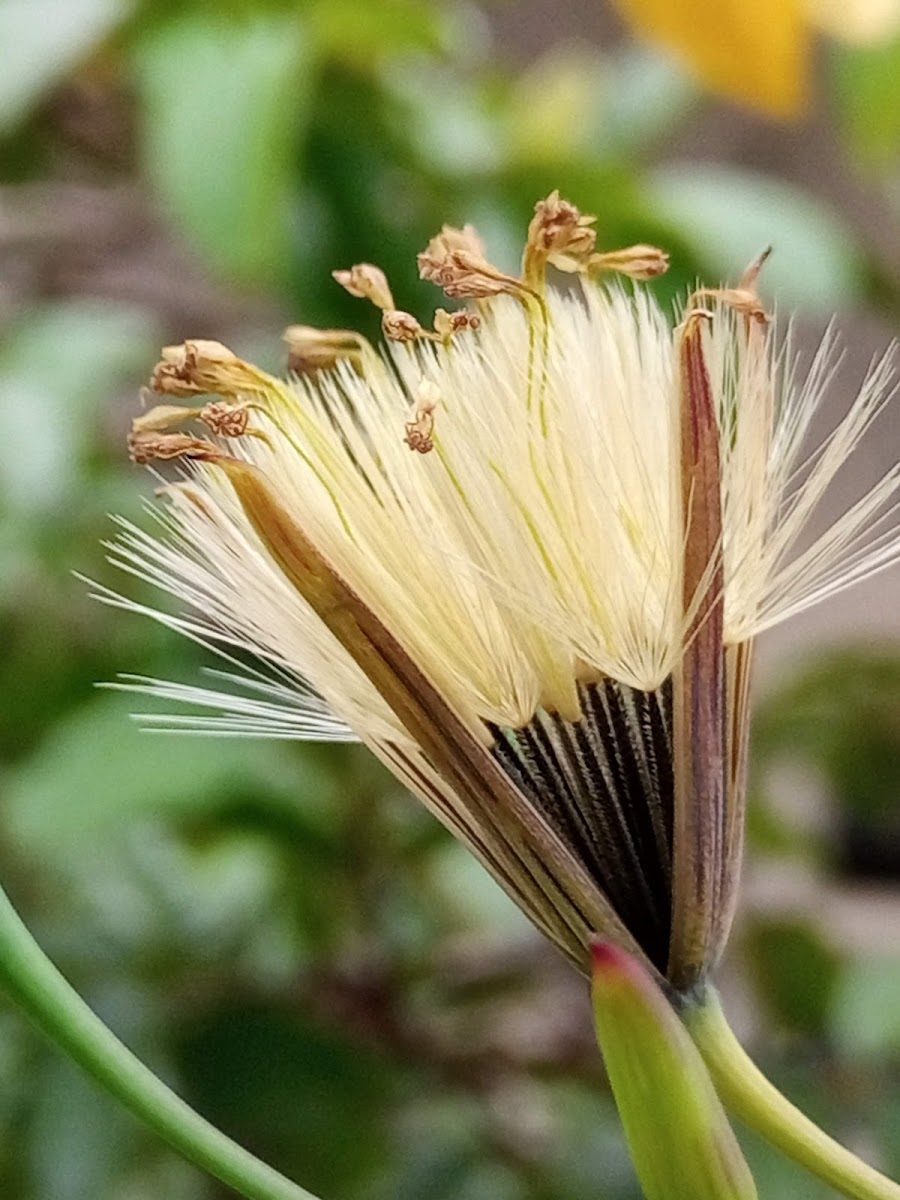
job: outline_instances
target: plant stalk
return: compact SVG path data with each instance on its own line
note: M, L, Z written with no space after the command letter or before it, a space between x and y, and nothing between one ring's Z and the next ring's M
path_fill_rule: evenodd
M111 1094L187 1159L249 1200L317 1200L313 1195L290 1181L248 1152L199 1115L158 1078L107 1028L52 964L25 927L5 893L0 888L0 984L39 1029Z
M727 1022L717 995L711 989L700 1003L686 1009L681 1016L700 1051L723 1103L731 1113L798 1163L836 1189L855 1200L900 1200L900 1186L848 1151L805 1116L770 1083L745 1052Z

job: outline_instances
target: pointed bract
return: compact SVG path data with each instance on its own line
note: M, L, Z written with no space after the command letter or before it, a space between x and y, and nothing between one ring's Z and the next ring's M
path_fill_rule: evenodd
M663 993L639 963L614 945L599 942L593 946L593 998L596 1029L613 1092L646 1200L754 1200L757 1194L753 1180L700 1055Z
M725 773L726 719L722 475L719 425L704 350L705 313L691 313L681 333L679 349L679 420L680 510L684 544L681 571L681 600L684 613L692 615L684 632L685 648L674 670L673 732L674 744L674 774L673 919L668 976L679 990L691 988L710 964L718 933L720 881L725 861L726 785Z

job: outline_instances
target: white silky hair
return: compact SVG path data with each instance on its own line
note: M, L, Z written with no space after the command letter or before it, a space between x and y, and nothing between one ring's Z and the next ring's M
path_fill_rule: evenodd
M480 326L443 345L395 346L360 375L348 365L310 379L274 385L256 425L268 438L223 442L223 449L256 464L294 520L481 738L488 723L519 727L542 705L577 717L577 679L605 675L646 691L659 687L677 664L691 620L681 598L682 520L680 497L678 335L647 291L589 286L566 293L549 290L547 325L534 321L511 296L492 300ZM893 352L873 367L846 414L818 448L808 451L809 426L834 372L837 339L829 330L805 380L796 379L789 344L773 328L747 330L744 317L716 304L704 346L720 430L726 644L741 642L900 558L900 466L894 467L825 532L797 550L826 489L897 388ZM246 517L231 486L215 465L196 464L182 483L171 485L151 531L123 521L110 555L115 564L177 598L186 611L174 616L102 589L105 601L150 615L223 655L231 666L214 689L125 677L119 686L204 710L206 715L150 716L146 723L202 733L364 741L416 749L375 688L280 570ZM434 450L412 454L402 436L424 382L435 401Z

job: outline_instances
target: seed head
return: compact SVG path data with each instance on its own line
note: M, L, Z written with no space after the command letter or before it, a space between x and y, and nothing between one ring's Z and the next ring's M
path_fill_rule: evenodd
M181 458L191 486L167 488L169 541L126 525L117 553L121 565L180 597L191 612L159 619L233 658L235 650L254 661L248 695L233 699L178 685L148 684L158 695L216 709L217 717L194 717L196 729L270 736L360 738L471 848L539 928L583 970L594 934L639 957L658 980L684 994L701 985L722 951L734 909L742 840L752 642L759 632L900 559L900 466L895 466L830 529L806 532L822 496L896 387L890 354L874 370L818 452L805 443L834 358L829 335L805 383L791 372L791 351L757 294L760 258L734 286L701 289L690 298L676 329L640 282L666 268L667 255L647 245L597 252L592 219L554 193L538 204L528 232L521 280L492 266L474 229L445 227L419 257L420 274L452 295L475 297L478 312L435 313L433 333L394 305L382 273L363 263L340 280L382 308L388 364L351 333L292 327L288 341L306 373L288 382L272 378L213 341L166 349L153 377L156 391L185 398L208 392L221 398L199 410L162 405L138 418L129 445L136 462ZM577 270L575 286L560 291L544 278L547 264ZM233 443L228 449L183 431L196 419Z

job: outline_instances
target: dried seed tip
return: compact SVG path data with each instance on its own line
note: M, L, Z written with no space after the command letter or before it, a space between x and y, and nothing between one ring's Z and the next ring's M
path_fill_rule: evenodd
M669 266L669 254L659 248L643 244L638 244L621 250L599 253L591 255L586 265L589 276L594 277L606 271L611 271L625 275L639 282L645 282L658 277L666 272Z
M690 298L690 304L695 305L705 299L715 299L744 316L748 322L755 322L763 327L769 323L770 318L759 296L756 286L762 269L772 252L772 246L765 249L745 270L737 286L733 288L702 288L695 291Z
M738 289L746 291L756 291L756 286L763 267L773 252L773 248L770 244L747 267L738 284Z
M243 436L247 432L250 414L249 407L245 404L234 405L219 401L207 404L199 413L199 419L209 427L211 431L221 437L232 438Z
M385 274L381 269L370 263L355 264L348 270L336 270L332 272L333 278L353 296L370 300L375 306L383 310L394 309L395 305Z
M415 317L404 311L393 309L383 311L382 320L382 330L384 335L388 340L400 342L410 342L427 335L427 333Z
M531 286L540 286L548 262L562 271L571 272L582 270L595 249L596 232L593 228L597 217L582 214L576 206L561 198L558 190L554 190L547 198L536 202L534 216L529 225L523 261L523 275Z
M141 465L158 460L171 460L184 457L189 459L210 460L223 457L209 441L178 433L162 434L138 431L130 434L128 438L128 449L131 460L137 464Z
M178 428L187 423L198 416L201 410L182 406L168 405L157 405L132 420L132 432L137 433L144 433L163 432Z
M244 362L220 342L208 340L191 340L177 346L164 347L160 361L153 370L150 388L161 394L185 397L206 394L233 396L249 393L264 394L267 389L267 377L256 368Z
M484 260L478 259L462 251L457 251L439 263L426 261L420 254L420 276L438 284L449 298L463 298L486 299L502 294L521 294L529 290L521 280L501 272Z
M321 329L299 324L288 327L282 336L288 348L288 368L299 375L315 375L318 371L331 369L341 360L349 360L356 366L360 362L364 340L355 331Z
M412 451L422 454L430 452L433 448L434 413L440 398L440 392L436 385L430 381L423 379L419 385L416 398L415 419L411 422L406 423L404 442Z
M435 332L444 340L449 339L453 334L467 330L477 331L481 324L481 319L478 314L466 310L462 310L450 313L439 307L435 312L433 324Z
M451 298L470 298L485 299L502 294L522 294L532 291L521 280L500 271L485 259L483 243L471 225L459 229L445 225L440 233L433 238L426 249L417 256L420 278L436 284Z

